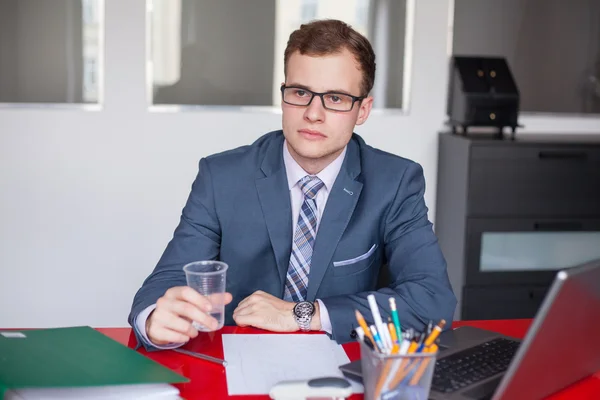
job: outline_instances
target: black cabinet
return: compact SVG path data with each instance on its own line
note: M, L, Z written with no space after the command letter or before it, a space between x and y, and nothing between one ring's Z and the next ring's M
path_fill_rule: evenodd
M483 134L458 135L441 132L439 139L438 177L435 230L448 264L448 271L453 288L458 298L457 319L533 318L557 271L600 257L600 135L520 134L514 140Z

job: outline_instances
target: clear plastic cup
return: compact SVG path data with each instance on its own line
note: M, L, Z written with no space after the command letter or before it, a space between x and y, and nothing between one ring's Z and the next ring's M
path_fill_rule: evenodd
M187 284L209 300L212 305L210 315L216 319L218 323L216 330L221 329L224 324L224 300L226 277L226 273L228 266L226 263L218 261L197 261L186 264L183 268L186 276ZM194 320L193 325L198 331L208 332L212 330Z
M361 360L365 400L414 400L419 399L424 400L428 399L436 361L437 353L418 353L406 355L395 354L391 355L386 355L373 351L362 342L360 342Z

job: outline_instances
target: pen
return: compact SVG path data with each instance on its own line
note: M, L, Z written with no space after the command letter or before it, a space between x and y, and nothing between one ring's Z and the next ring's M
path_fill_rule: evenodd
M355 331L359 339L367 345L371 350L375 350L375 347L372 340L368 337L365 337L365 335L364 331L362 327L356 327Z
M361 313L357 310L355 310L355 312L356 318L366 337L370 339L374 346L378 347L374 338L364 318ZM383 352L383 349L378 350L382 352Z
M399 353L403 355L407 353L409 347L411 342L412 342L412 334L413 332L411 327L409 330L405 330L403 333L403 339L401 343Z
M417 349L416 347L415 352L419 353L420 352L424 349L425 345L425 343L424 345L425 339L429 336L425 333L427 332L421 332L418 336L417 345Z
M370 328L376 344L379 348L382 353L387 353L387 350L383 345L381 341L380 335L379 335L375 326L371 324Z
M443 318L433 329L431 333L424 342L420 346L418 351L420 351L425 347L432 345L442 331L446 323L446 322Z
M374 295L370 293L367 298L371 311L374 321L375 326L379 333L382 342L386 348L391 349L392 345L391 340L388 336L389 336L389 332L386 325L384 324Z
M427 331L426 329L427 335L430 335L433 329L434 325L433 326L433 321L430 320L427 326Z
M183 354L193 357L220 364L224 366L227 366L227 361L217 358L199 353L193 352L188 350L177 348L174 349L174 351Z
M402 332L398 314L394 297L390 297L389 300L391 312L394 324L396 331L396 336L397 336L400 341L402 337Z
M362 327L358 327L353 330L355 331L357 335L360 340L364 340L365 333Z

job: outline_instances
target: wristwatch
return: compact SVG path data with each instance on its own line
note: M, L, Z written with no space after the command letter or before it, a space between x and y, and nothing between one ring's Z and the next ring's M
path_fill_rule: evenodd
M307 301L297 302L293 309L293 313L296 321L301 331L310 331L310 326L312 317L315 313L315 307L313 303Z

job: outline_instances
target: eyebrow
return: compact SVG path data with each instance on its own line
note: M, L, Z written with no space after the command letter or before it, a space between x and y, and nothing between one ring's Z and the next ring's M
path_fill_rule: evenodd
M342 89L332 89L322 93L335 93L344 94L355 97L358 97L353 95L347 91ZM315 91L309 87L305 85L295 83L291 83L286 85L286 86L291 87L295 87L305 89L313 92L320 93Z

